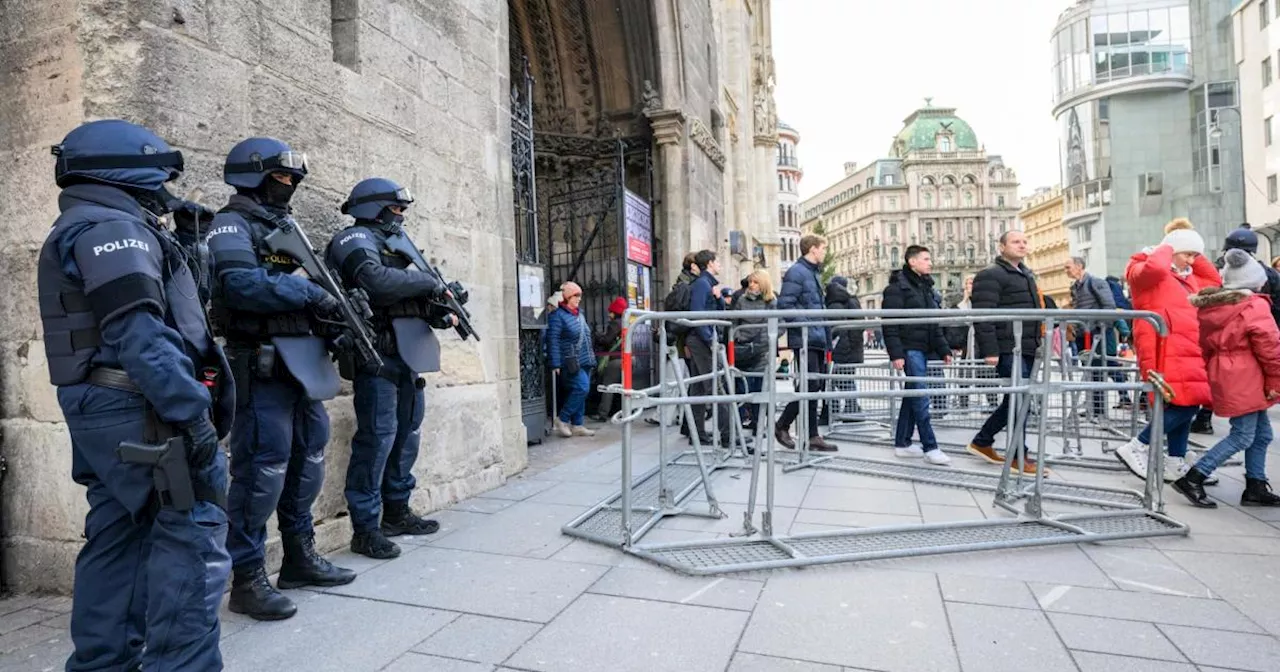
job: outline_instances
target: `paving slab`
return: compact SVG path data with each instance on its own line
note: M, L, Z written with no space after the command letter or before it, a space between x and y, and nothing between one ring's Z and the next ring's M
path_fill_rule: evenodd
M747 613L705 607L587 594L576 601L505 663L513 667L544 672L685 672L693 670L722 670L727 666L747 620Z
M408 652L398 658L389 665L383 668L383 672L491 672L494 668L491 664L473 662L416 653Z
M587 591L591 593L713 607L736 610L749 611L753 609L764 586L764 582L714 577L695 577L685 576L660 568L649 569L613 568Z
M656 529L679 530L712 534L739 534L743 529L743 517L746 510L744 505L722 503L721 508L726 515L722 518L712 519L694 516L674 516L666 518L656 525ZM792 507L775 507L773 511L773 524L775 533L784 533L794 521L795 516L799 509ZM758 505L755 512L753 522L757 531L762 530L762 515L765 507ZM648 535L641 541L650 542Z
M480 663L498 664L507 659L541 629L540 624L465 614L413 648L414 652Z
M830 487L863 490L888 490L904 492L914 492L914 484L910 481L870 476L862 474L847 473L825 470L815 470L813 481L813 486Z
M918 502L923 505L929 504L936 505L971 507L976 507L977 503L971 490L959 488L951 488L920 483L915 483L914 488Z
M501 499L519 501L523 501L555 486L555 483L544 480L537 480L522 478L514 478L498 488L484 492L478 497L488 499Z
M515 555L542 558L550 557L570 543L573 539L561 533L562 526L582 512L582 507L526 502L519 502L509 508L494 514L486 524L459 530L432 543L432 546L507 555Z
M0 600L0 617L16 612L41 605L45 599L39 596L33 595L14 595Z
M921 522L920 515L900 515L802 508L796 512L794 522L842 528L861 527L875 527L917 524Z
M0 616L0 636L45 621L58 615L54 613L33 607L28 607Z
M930 574L867 569L848 565L825 568L821 571L787 572L769 579L738 650L744 652L830 664L899 671L944 672L959 670L936 578Z
M293 669L315 671L379 671L412 646L451 622L459 614L400 604L391 604L302 591L292 591L291 596L298 604L298 613L289 620L257 623L221 641L226 670L276 670Z
M914 492L900 491L866 490L812 486L803 500L803 508L914 516L921 514Z
M1075 544L1054 546L925 556L875 561L866 564L876 567L931 572L941 575L962 575L1021 581L1055 581L1067 585L1111 588L1115 585Z
M1180 662L1187 662L1185 658L1169 640L1152 624L1095 617L1056 613L1049 615L1050 620L1066 646L1070 649Z
M1076 651L1073 655L1080 672L1198 672L1196 666L1190 664L1106 654ZM1200 667L1199 672L1207 672L1208 668Z
M1179 566L1200 579L1216 594L1229 602L1272 635L1280 636L1280 570L1277 558L1257 555L1241 556L1237 555L1165 551L1166 555Z
M617 495L620 491L616 486L607 484L560 482L529 498L529 502L569 505L586 508L606 499Z
M1120 589L1190 597L1213 598L1217 596L1205 584L1179 566L1159 550L1121 547L1105 547L1090 545L1080 545L1082 549Z
M1042 613L1004 607L958 603L948 603L946 607L960 660L965 672L1025 672L1031 663L1038 672L1075 672L1076 668L1068 652Z
M480 514L493 514L510 507L519 502L515 500L503 499L491 499L479 497L473 497L454 505L449 511Z
M331 593L469 613L537 622L548 622L605 573L607 568L593 565L503 556L431 547L416 553L411 563L399 559L370 571L351 584L330 589Z
M74 647L66 630L36 624L11 632L0 637L0 669L9 672L20 672L54 670L62 670Z
M739 652L734 657L727 672L841 672L842 668L836 666L789 659L779 658Z
M1280 531L1276 535L1268 537L1216 535L1201 535L1197 533L1185 536L1156 537L1146 540L1151 546L1163 550L1171 551L1216 553L1238 555L1253 555L1280 556Z
M1038 610L1038 604L1029 587L1024 582L978 577L950 575L939 575L943 598L949 601Z
M1194 663L1254 672L1274 672L1280 669L1280 642L1271 636L1207 630L1201 628L1161 625L1160 629Z
M1117 590L1107 590L1047 584L1032 584L1032 589L1042 609L1049 612L1068 613L1147 622L1254 633L1262 632L1261 628L1226 601Z
M745 506L751 493L749 472L734 472L722 471L715 474L712 481L713 493L720 504ZM780 467L774 486L774 507L799 507L810 487L813 474L807 470L790 474L781 474ZM765 478L761 477L757 484L756 504L762 508L766 498L767 490ZM691 498L695 501L705 501L705 494L699 491Z
M984 511L976 505L964 506L957 506L926 504L921 503L920 508L922 520L925 524L982 520L987 519Z

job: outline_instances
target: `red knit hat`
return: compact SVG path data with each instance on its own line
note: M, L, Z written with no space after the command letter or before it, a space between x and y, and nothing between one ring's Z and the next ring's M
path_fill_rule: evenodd
M621 316L628 309L628 301L623 297L620 296L615 298L608 308L609 314Z

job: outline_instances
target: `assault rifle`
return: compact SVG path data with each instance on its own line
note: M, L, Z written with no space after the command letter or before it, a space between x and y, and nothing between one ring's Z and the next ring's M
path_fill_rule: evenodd
M264 242L272 252L289 256L297 260L305 272L324 289L339 300L344 323L354 337L354 344L362 364L371 364L379 370L383 365L383 361L376 349L368 322L373 317L366 295L361 289L345 290L336 276L318 256L305 233L292 217L284 216L275 219L276 228L264 238Z
M421 253L401 229L386 237L386 244L389 249L406 257L416 269L430 275L443 286L450 290L453 296L444 296L440 302L458 319L454 329L464 342L468 337L474 337L477 341L481 340L470 321L470 314L461 304L466 301L465 292L458 283L446 283L441 273L424 259Z

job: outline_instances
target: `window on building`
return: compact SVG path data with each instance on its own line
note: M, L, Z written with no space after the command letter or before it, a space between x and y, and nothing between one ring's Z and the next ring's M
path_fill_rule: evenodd
M974 220L966 220L966 235L970 237L974 235Z
M997 195L997 207L1002 208L1006 207L1006 201L1004 195Z
M924 234L926 239L932 239L934 235L934 225L932 221L924 221Z
M351 70L359 72L360 66L360 9L358 0L331 0L331 40L333 48L333 61Z
M882 179L883 185L893 186L895 183L895 177L892 175L885 175Z
M973 194L970 192L965 192L964 197L965 203L965 207L973 207Z
M890 222L889 225L889 237L892 239L896 238L898 234L897 230L897 226L896 222Z
M1277 202L1277 176L1275 174L1268 176L1267 181L1268 203L1273 203Z
M899 250L896 246L891 249L890 261L893 268L899 265Z
M782 174L778 174L778 190L780 191L784 190L784 178Z
M780 227L785 227L787 223L786 218L785 206L779 204L778 208L779 224Z
M954 220L946 220L946 235L950 237L954 235Z
M1270 15L1269 0L1261 0L1258 6L1259 14L1260 30L1266 29L1270 22L1271 17Z
M933 194L928 192L923 194L923 207L926 209L933 209Z
M1264 141L1266 146L1270 146L1272 143L1272 125L1273 117L1267 117L1264 121Z
M898 201L896 197L890 197L888 200L888 204L889 210L897 211L898 207Z
M1271 65L1273 60L1269 57L1262 61L1261 67L1262 85L1264 88L1270 85L1272 78L1272 70Z
M948 191L943 193L943 208L952 208L953 204L953 197L952 193Z
M951 138L947 136L944 136L939 139L939 150L942 152L952 152L952 143Z

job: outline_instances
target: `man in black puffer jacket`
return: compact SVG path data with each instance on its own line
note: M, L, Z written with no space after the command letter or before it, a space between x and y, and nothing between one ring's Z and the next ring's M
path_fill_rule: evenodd
M928 360L932 358L950 361L950 349L940 324L933 322L922 324L886 323L883 329L886 348L893 367L912 379L928 376ZM883 293L883 310L936 310L940 308L930 275L932 264L929 249L913 244L905 250L906 263L903 268L892 273ZM942 465L950 464L950 458L939 449L930 418L930 396L903 397L897 420L894 444L897 457L924 457L929 464ZM918 430L922 448L911 445L912 435ZM905 389L920 389L923 384L908 382Z
M831 332L834 342L832 353L832 361L838 365L849 365L862 364L864 360L864 329L840 328ZM843 276L834 276L825 289L825 307L830 310L862 310L861 304L857 297L851 294L848 288L848 279ZM824 404L820 424L828 424L830 408L834 406L838 412L862 413L861 408L856 399L852 400L842 399ZM857 391L856 380L842 381L850 390ZM852 373L848 369L844 373Z
M972 309L1032 310L1043 308L1043 302L1035 276L1023 262L1028 254L1027 236L1022 231L1008 231L1000 237L999 256L994 263L975 275L972 294ZM990 366L995 366L1000 378L1010 378L1013 372L1015 343L1012 322L980 322L975 325L977 354ZM994 450L995 436L1007 427L1011 395L1005 395L1000 405L987 420L967 448L969 452L992 463L1003 464L1004 458ZM1040 321L1023 321L1021 331L1021 350L1020 373L1023 381L1030 375L1037 350L1042 340ZM1034 473L1035 465L1029 458L1025 460L1025 473Z

